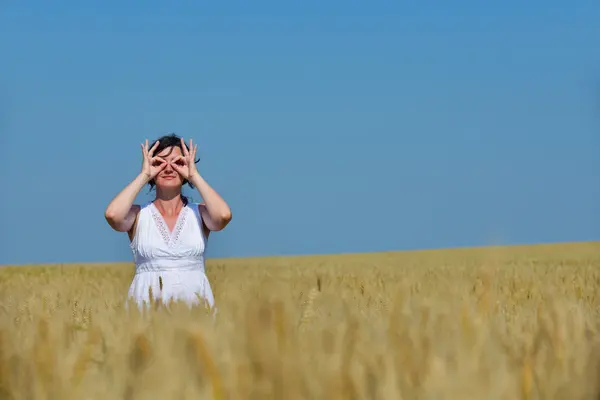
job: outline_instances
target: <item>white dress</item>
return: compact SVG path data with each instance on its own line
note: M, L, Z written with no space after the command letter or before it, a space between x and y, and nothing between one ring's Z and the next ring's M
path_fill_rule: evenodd
M133 239L130 244L135 264L135 274L128 292L128 297L136 302L140 309L149 305L150 299L149 289L152 288L152 297L168 303L170 299L176 300L182 300L190 306L197 305L205 305L214 309L214 299L211 287L205 272L205 262L204 255L207 241L202 226L202 219L197 203L189 203L182 208L172 232L170 232L166 222L154 204L150 202L141 207L138 217L136 231Z

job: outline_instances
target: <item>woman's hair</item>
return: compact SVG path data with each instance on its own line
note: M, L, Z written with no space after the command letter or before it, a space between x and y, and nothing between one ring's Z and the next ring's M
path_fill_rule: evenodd
M156 156L165 149L171 147L179 147L183 153L181 142L181 137L180 137L173 133L163 136L152 142L149 146L150 148L158 141L159 143L153 154ZM154 180L149 180L150 190L154 188L155 184ZM182 186L183 185L187 184L191 187L194 187L191 183L184 179ZM181 195L183 201L186 206L188 202L187 197ZM201 160L198 159L193 162L197 163ZM184 143L186 149L189 150L188 146Z

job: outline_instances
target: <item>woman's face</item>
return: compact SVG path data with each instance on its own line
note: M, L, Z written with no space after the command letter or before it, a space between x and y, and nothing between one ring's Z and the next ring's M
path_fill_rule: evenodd
M166 161L167 163L165 167L155 178L155 183L157 187L164 188L175 188L183 186L183 179L181 176L173 166L174 162L179 166L184 166L183 160L175 161L178 157L182 156L182 152L180 148L175 146L163 149L159 154L155 154Z

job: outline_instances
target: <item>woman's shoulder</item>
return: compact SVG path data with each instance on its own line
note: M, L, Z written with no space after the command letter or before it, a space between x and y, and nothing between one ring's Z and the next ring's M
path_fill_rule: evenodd
M206 206L204 202L194 202L190 201L187 205L196 216L198 218L202 221L203 219L202 215L204 211Z
M204 202L194 202L190 201L189 203L188 201L188 206L199 212L206 208L206 203Z
M136 203L132 205L131 209L130 209L133 214L135 214L136 218L141 214L144 214L149 211L149 208L152 204L152 202L147 202L143 203Z
M196 213L200 212L200 207L201 203L197 202L190 201L187 203L187 207L188 207L193 211Z

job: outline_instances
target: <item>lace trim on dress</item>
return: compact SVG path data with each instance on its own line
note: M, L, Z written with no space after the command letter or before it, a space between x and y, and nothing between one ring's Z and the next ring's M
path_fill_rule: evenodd
M176 224L172 233L171 239L173 244L177 243L178 241L186 220L187 218L187 210L188 212L187 206L184 206L184 207L181 211Z
M187 216L187 206L184 206L180 212L174 228L172 232L169 232L168 226L166 222L154 204L155 203L151 203L151 213L159 232L163 238L164 242L170 247L176 244L179 239L180 235L185 223Z

